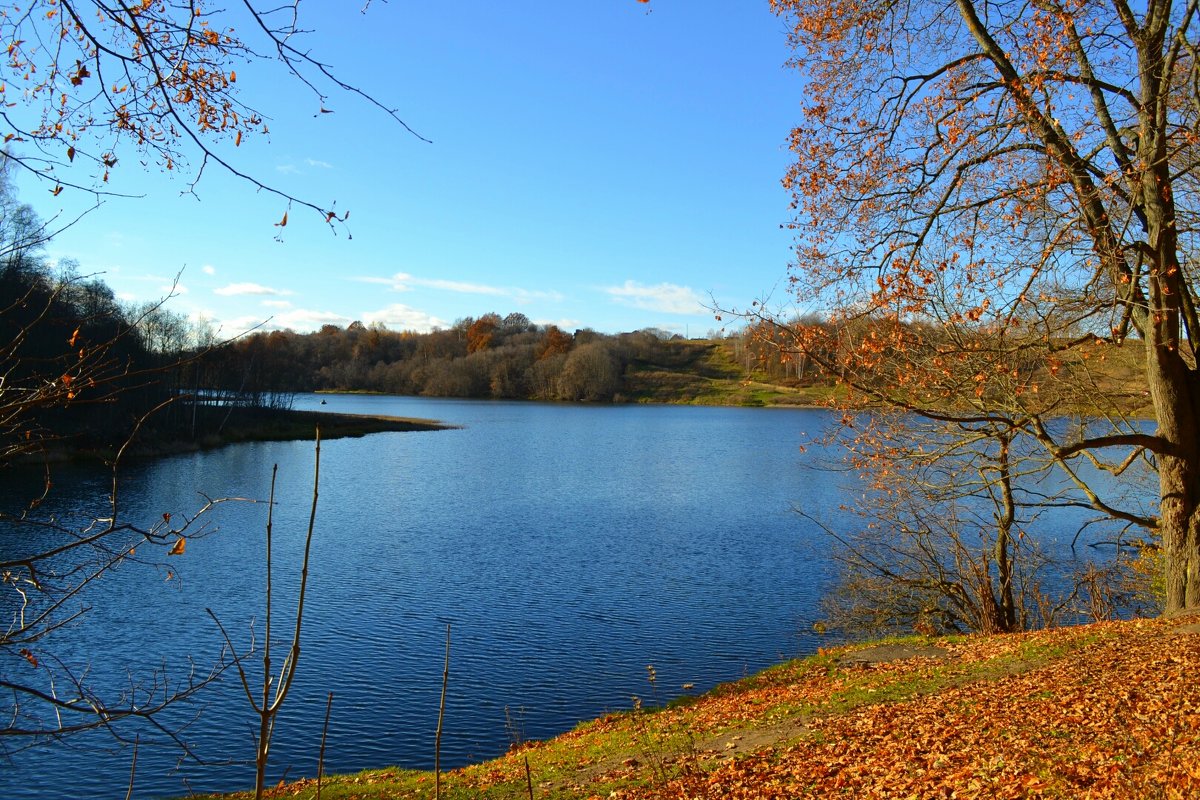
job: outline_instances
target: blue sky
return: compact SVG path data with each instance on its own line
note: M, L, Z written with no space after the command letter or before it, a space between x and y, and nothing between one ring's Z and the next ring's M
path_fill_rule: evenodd
M238 167L301 197L351 211L348 236L332 234L316 215L294 207L282 243L274 240L286 203L209 166L191 197L184 176L142 170L131 151L113 173L112 188L143 196L109 199L51 243L51 255L78 259L83 274L100 274L124 300L159 299L180 274L171 309L206 316L228 336L258 323L304 331L326 324L381 321L390 328L425 330L492 311L524 313L536 322L615 332L653 326L696 336L722 326L705 306L742 307L765 296L784 302L791 236L779 226L788 220L788 198L779 182L788 164L787 134L798 118L803 81L783 66L788 56L784 24L761 2L595 0L557 3L408 0L375 1L364 16L358 4L315 2L301 5L308 47L343 78L376 96L433 144L414 138L380 112L350 95L332 95L329 114L317 114L318 102L268 64L239 66L237 83L246 100L268 116L271 136L245 140L231 155ZM70 190L51 198L45 185L21 181L22 197L46 217L68 218L90 199Z

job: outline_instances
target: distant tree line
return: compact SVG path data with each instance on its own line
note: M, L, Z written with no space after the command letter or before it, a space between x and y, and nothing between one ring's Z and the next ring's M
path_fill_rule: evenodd
M272 397L319 390L368 391L424 396L605 402L626 401L626 374L645 365L678 363L688 355L680 353L682 338L654 328L611 336L584 329L569 333L553 325L536 325L522 313L489 314L457 321L452 327L425 333L390 330L381 324L326 325L316 332L302 334L288 330L254 333L215 349L191 368L202 371L201 387L214 392L234 391Z

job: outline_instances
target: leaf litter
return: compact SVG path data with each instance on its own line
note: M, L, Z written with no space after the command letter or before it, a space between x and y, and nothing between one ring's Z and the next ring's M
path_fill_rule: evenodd
M885 642L879 654L931 653L897 660L862 658L863 646L836 649L767 670L674 707L609 714L549 741L523 743L504 757L444 774L443 797L526 798L531 784L537 798L607 798L611 800L684 800L808 798L1200 798L1200 619L1111 622L1018 634ZM343 798L433 798L432 774L392 769L324 779L329 796ZM272 797L313 797L313 780L278 787Z

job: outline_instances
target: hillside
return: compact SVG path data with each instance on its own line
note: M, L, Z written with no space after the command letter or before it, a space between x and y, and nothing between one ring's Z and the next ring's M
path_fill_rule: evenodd
M671 342L662 347L631 358L624 369L622 399L635 402L746 406L781 405L821 405L831 400L836 391L827 380L804 386L780 382L756 364L744 365L738 363L733 343L727 340L706 341L690 340Z
M870 798L1188 798L1200 794L1200 619L1195 617L1103 623L1016 635L899 640L834 650L777 667L665 710L633 710L595 720L550 741L525 744L501 758L443 775L443 797L536 798ZM323 798L433 798L432 773L387 769L324 779ZM277 787L271 797L316 797L315 780ZM656 688L648 682L646 696L652 698Z

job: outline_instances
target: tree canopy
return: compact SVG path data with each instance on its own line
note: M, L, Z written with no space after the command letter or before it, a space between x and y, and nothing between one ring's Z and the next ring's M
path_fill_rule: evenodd
M795 66L809 78L802 123L790 135L796 160L784 180L794 199L798 260L792 276L799 295L819 298L836 313L843 377L877 399L972 430L984 425L1037 441L1044 455L1078 482L1082 503L1162 537L1169 610L1200 603L1200 390L1195 353L1200 330L1196 312L1197 163L1200 114L1197 3L1154 0L1135 6L1120 0L1052 0L1036 3L942 0L905 4L827 0L772 0L773 8L788 19ZM1091 359L1127 342L1145 352L1141 386L1149 393L1158 425L1154 432L1114 411L1102 395L1088 398L1109 427L1048 425L1047 417L1065 409L1059 370L1068 363L1077 379ZM1148 515L1101 496L1085 481L1082 461L1119 473L1141 457L1153 462L1161 481L1158 508ZM799 348L814 358L830 350L826 331L794 329Z

